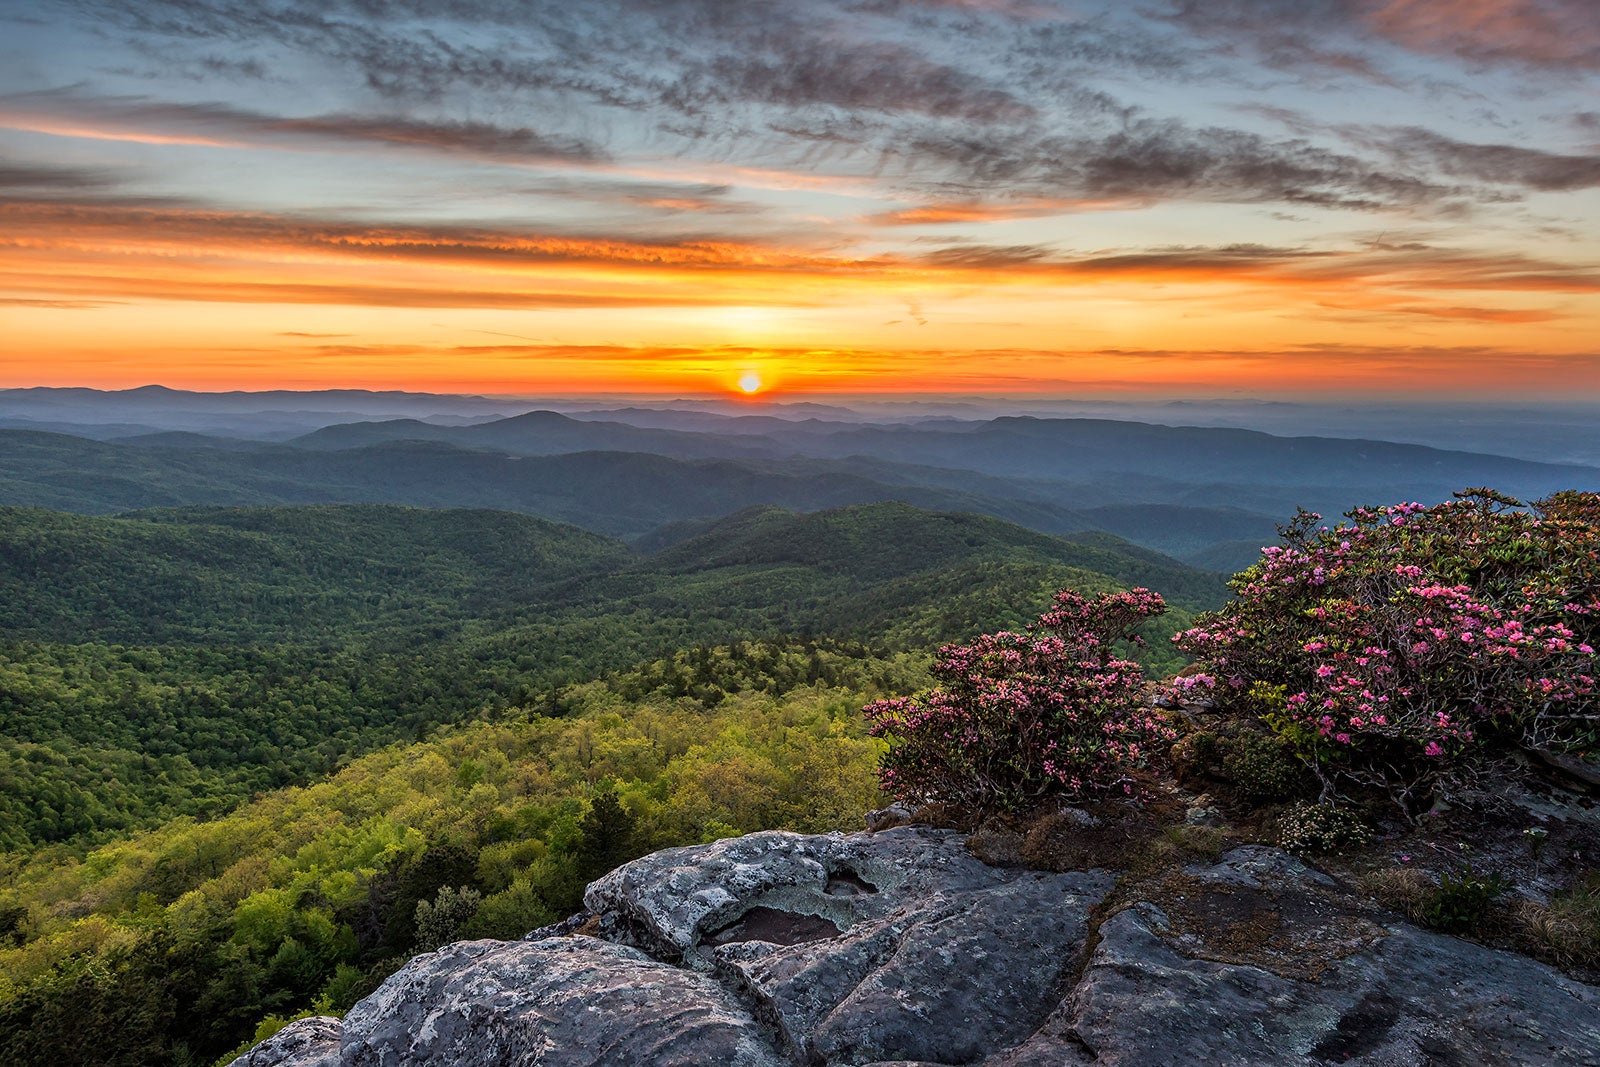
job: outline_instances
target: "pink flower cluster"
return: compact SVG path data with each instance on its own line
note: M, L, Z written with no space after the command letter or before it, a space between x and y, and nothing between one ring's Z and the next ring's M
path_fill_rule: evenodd
M1325 779L1343 773L1360 778L1404 779L1403 792L1435 779L1446 763L1497 742L1580 748L1594 747L1600 671L1593 646L1600 643L1600 493L1563 493L1530 508L1486 490L1475 490L1432 508L1416 503L1351 511L1349 525L1312 530L1317 517L1306 513L1285 532L1285 545L1265 550L1262 560L1234 580L1237 600L1173 639L1215 675L1284 687L1285 703L1277 729L1297 742Z
M932 671L939 685L920 701L903 698L877 701L864 709L874 735L889 737L894 744L880 768L883 787L899 799L917 802L936 801L983 809L1020 807L1047 795L1083 796L1132 788L1126 772L1142 763L1154 743L1175 739L1175 730L1143 703L1143 675L1137 663L1117 658L1113 646L1117 640L1135 640L1139 623L1166 610L1161 597L1145 588L1088 599L1068 590L1057 595L1051 608L1025 633L1003 632L985 635L968 645L945 646L939 653Z

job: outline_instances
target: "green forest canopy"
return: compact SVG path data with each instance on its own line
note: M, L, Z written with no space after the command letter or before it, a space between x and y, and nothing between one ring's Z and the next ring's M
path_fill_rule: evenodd
M551 708L554 691L679 649L788 635L845 637L888 650L922 648L1031 618L1054 590L1067 584L1094 591L1139 583L1167 590L1177 606L1168 631L1193 608L1221 600L1221 579L1103 536L1087 542L1043 535L990 518L925 512L884 503L803 516L768 507L739 514L653 556L639 556L614 540L528 516L486 511L438 511L374 505L163 510L105 519L30 509L0 509L0 786L0 848L95 840L180 815L212 818L256 792L309 780L376 746L425 736L433 727L518 707ZM1153 669L1170 669L1180 661L1159 641Z
M1223 596L1221 579L1104 535L1056 538L993 519L882 503L802 515L766 506L683 530L652 555L592 533L523 515L365 505L164 509L108 518L0 508L0 847L0 1063L209 1064L252 1037L263 1018L347 1007L413 953L456 935L514 937L572 911L585 880L652 848L774 827L816 831L852 825L876 802L879 743L866 736L859 707L872 698L922 687L932 646L1030 620L1063 585L1093 592L1143 583L1175 603L1165 634ZM1180 661L1157 639L1149 666L1164 673Z

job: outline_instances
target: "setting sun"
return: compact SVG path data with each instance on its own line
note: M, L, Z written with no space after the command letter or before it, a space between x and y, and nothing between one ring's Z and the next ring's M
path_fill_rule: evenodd
M742 375L738 381L738 387L744 394L754 394L762 390L762 379L758 373L751 371Z

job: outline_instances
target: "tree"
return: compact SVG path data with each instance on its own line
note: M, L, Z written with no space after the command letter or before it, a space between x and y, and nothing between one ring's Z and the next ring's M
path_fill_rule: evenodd
M477 890L464 886L459 888L441 887L433 901L421 900L416 904L415 921L417 948L422 951L431 951L456 940L458 933L476 916L482 897Z
M621 803L613 786L609 785L592 794L589 811L579 820L580 838L576 848L584 879L594 879L632 858L635 840L635 820Z

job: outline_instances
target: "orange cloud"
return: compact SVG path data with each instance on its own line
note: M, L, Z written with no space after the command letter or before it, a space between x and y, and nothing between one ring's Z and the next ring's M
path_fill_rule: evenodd
M1454 53L1477 60L1517 60L1540 64L1600 68L1600 27L1592 0L1377 0L1369 3L1363 19L1374 29L1401 44L1418 51Z
M1216 248L1174 248L1075 256L1043 246L953 245L929 252L852 255L836 250L710 236L675 241L538 233L455 225L375 225L342 220L100 201L15 200L0 204L0 284L25 299L138 299L493 308L582 308L750 305L801 307L860 302L879 292L933 286L980 287L999 300L1007 289L1093 285L1229 287L1240 292L1298 291L1327 309L1405 310L1414 315L1527 325L1556 317L1547 309L1478 307L1431 296L1454 291L1586 294L1600 292L1600 271L1522 254L1484 254L1412 244L1335 251L1241 245Z
M1600 388L1600 355L1552 356L1488 347L1310 345L1255 349L907 349L657 345L523 345L323 344L277 349L244 347L176 354L187 361L162 370L109 368L91 358L63 360L57 374L87 384L136 384L158 374L168 384L195 387L290 385L312 387L360 381L368 387L520 393L591 393L601 388L644 393L733 392L742 373L757 372L775 397L839 394L963 393L1022 396L1178 394L1220 390L1286 394L1388 392L1436 397L1493 393L1503 396L1571 396L1574 391ZM0 377L16 379L4 370L9 361L0 359Z
M1145 205L1146 201L1117 199L1032 199L1012 202L958 202L936 203L871 215L864 220L870 224L890 226L931 225L962 223L984 223L1022 219L1052 217L1086 211L1103 211L1131 209Z

